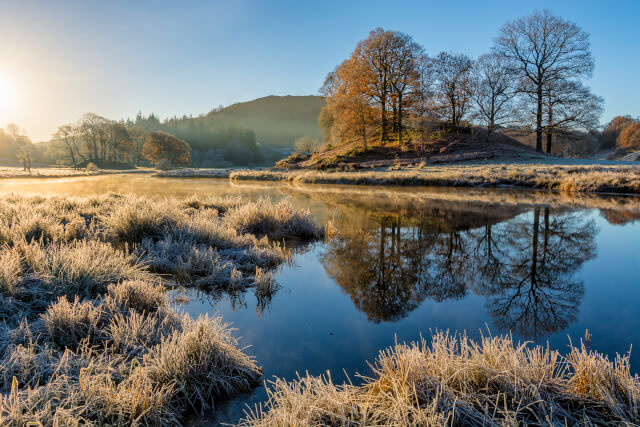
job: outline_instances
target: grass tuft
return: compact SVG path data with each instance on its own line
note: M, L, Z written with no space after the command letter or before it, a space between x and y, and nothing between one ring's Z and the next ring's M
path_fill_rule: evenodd
M269 398L265 408L260 407L249 412L242 423L246 426L307 425L581 425L637 424L640 420L638 409L640 402L640 379L629 372L629 356L619 356L612 362L600 354L587 351L584 346L574 347L566 358L556 352L543 347L516 343L509 337L482 337L479 342L437 331L432 337L430 345L423 339L420 343L400 344L381 352L376 362L372 365L373 375L363 379L363 384L334 384L330 376L320 377L306 376L290 382L279 379L272 381L268 390Z

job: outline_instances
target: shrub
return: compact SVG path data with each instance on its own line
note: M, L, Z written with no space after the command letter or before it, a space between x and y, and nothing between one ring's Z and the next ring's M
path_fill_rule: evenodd
M61 348L67 348L76 349L83 339L87 339L93 341L98 330L98 326L101 318L101 311L92 302L88 301L80 302L77 296L72 304L64 297L59 298L57 302L51 305L42 318L43 323L47 331L50 340Z
M124 281L118 284L112 284L108 286L108 295L120 306L126 309L132 309L139 313L151 313L156 311L162 304L164 300L164 287L160 285L151 282L139 280L133 280L129 281Z
M262 199L256 203L238 207L228 212L225 216L225 222L240 233L248 233L260 236L267 236L271 239L277 240L285 238L318 239L324 237L324 230L315 224L309 211L304 211L296 209L287 201L272 202L267 199Z
M164 159L162 160L160 160L156 166L156 169L162 171L167 171L172 169L172 164L170 160Z
M179 406L209 408L218 398L231 396L253 389L261 375L261 371L255 364L253 360L238 349L236 341L230 336L228 326L222 323L219 318L211 319L205 316L186 323L183 331L174 333L162 340L161 344L153 348L144 356L143 365L147 375L155 384L175 384L174 399Z
M91 162L89 162L86 166L86 171L91 172L95 172L100 170L100 169L95 163Z
M111 213L101 218L101 222L105 228L107 234L114 240L121 243L140 243L144 237L159 237L166 231L185 220L185 215L172 206L171 202L160 203L134 197L128 197L124 203L120 203Z

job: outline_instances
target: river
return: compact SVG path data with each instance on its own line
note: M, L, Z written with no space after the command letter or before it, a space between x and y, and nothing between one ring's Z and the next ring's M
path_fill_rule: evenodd
M220 315L234 326L241 345L263 367L266 381L276 376L292 379L299 375L330 375L334 382L360 381L356 374L369 374L367 362L375 359L379 351L397 342L428 338L435 329L477 337L481 334L511 334L519 341L533 341L565 352L570 341L577 345L588 330L587 346L611 356L629 351L632 344L640 344L640 199L633 197L604 197L506 189L480 189L326 186L247 182L234 184L225 179L170 178L130 175L116 175L78 178L1 180L0 193L83 195L113 191L163 197L240 195L255 200L262 197L290 199L295 206L310 210L320 223L330 224L336 235L331 241L293 247L297 254L291 264L279 268L276 276L280 289L270 301L257 300L251 291L241 294L210 294L192 289L177 289L184 310L195 316L205 313ZM267 399L264 387L220 406L215 413L193 420L193 424L230 423L238 422L245 409ZM635 351L631 357L632 371L639 372L640 358Z

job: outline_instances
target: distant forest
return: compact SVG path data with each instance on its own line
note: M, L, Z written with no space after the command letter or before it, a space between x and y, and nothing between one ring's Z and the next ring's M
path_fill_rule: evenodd
M318 118L324 103L323 98L318 96L269 96L251 101L215 109L206 114L195 117L175 117L162 121L154 114L145 117L140 112L134 120L127 120L126 127L138 127L148 132L163 131L174 135L190 144L192 148L191 158L194 166L204 167L269 163L282 157L282 151L273 148L291 148L297 138L305 136L320 139L321 135Z
M8 125L6 130L0 129L0 159L22 162L26 168L32 162L83 166L90 162L107 167L113 167L122 164L144 165L171 162L188 163L196 167L218 167L264 165L271 164L289 154L296 140L303 138L318 140L322 134L317 120L324 103L323 98L318 96L270 96L214 109L208 113L193 117L185 116L162 119L155 113L145 115L140 112L133 118L113 120L91 113L84 114L77 122L59 126L49 141L34 144L29 138L27 131L14 124Z

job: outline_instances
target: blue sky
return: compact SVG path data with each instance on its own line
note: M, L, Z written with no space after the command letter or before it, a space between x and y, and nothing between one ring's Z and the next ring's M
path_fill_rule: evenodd
M59 124L75 121L84 113L90 111L112 118L134 116L137 111L156 112L162 117L206 112L215 107L273 94L316 94L327 73L350 54L357 42L377 26L408 33L432 55L444 50L462 52L474 57L489 51L501 25L508 20L545 8L577 24L590 34L596 66L593 78L587 82L597 94L606 98L603 122L618 114L640 115L640 30L637 24L640 17L640 1L460 1L456 2L324 1L209 1L205 2L147 1L28 1L0 0L0 76L11 88L12 107L0 110L0 128L12 121L27 129L34 140L47 139Z

